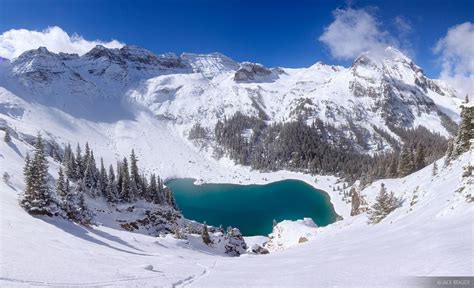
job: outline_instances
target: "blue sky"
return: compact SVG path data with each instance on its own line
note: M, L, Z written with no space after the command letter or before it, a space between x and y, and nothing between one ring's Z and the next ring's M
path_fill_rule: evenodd
M50 0L36 1L14 0L0 0L0 33L13 29L42 30L50 26L59 26L69 34L76 33L89 40L101 39L105 41L116 39L124 43L137 45L148 49L156 53L173 52L177 53L186 52L206 53L218 51L238 61L256 61L268 66L301 67L309 66L320 60L326 63L349 65L351 57L334 55L330 45L319 40L329 25L335 21L334 10L339 9L363 10L373 18L385 42L395 41L431 76L437 76L441 69L432 50L438 40L445 36L450 27L469 21L473 23L474 7L474 0L443 1L439 0L383 1L334 1L215 1L208 0L188 1L181 0L171 1L117 1L99 0L95 1L79 0L62 1ZM407 30L402 31L400 25L406 25Z

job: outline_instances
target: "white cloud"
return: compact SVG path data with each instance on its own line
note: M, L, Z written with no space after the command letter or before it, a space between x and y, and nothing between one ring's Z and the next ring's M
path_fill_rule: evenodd
M319 41L325 44L329 47L332 56L339 59L352 59L361 53L366 51L373 50L377 51L383 49L389 45L397 46L393 38L387 31L383 31L380 24L374 15L368 9L357 9L348 8L344 9L336 9L333 13L335 19L329 26L325 27L324 33L319 37Z
M408 19L404 17L399 15L394 18L394 22L399 33L403 34L407 34L412 32L413 29L411 24L409 20Z
M124 44L116 40L105 42L97 40L93 41L89 41L78 35L77 34L69 35L63 30L60 27L54 26L41 31L35 31L23 29L14 29L7 31L0 35L0 57L11 59L20 55L27 50L36 49L41 46L45 47L49 50L56 53L62 52L69 53L76 53L80 55L84 54L91 50L94 46L99 44L109 48L121 48Z
M470 22L466 22L449 28L447 34L439 40L434 48L434 52L441 57L439 59L442 67L440 78L455 87L463 95L457 95L461 97L467 93L474 96L474 24Z

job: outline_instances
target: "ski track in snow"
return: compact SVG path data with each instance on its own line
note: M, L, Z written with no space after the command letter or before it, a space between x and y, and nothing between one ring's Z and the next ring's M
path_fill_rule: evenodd
M65 282L46 282L27 280L17 279L4 277L0 277L0 285L2 281L19 284L33 285L37 286L48 287L95 287L100 286L98 287L114 286L121 283L133 282L161 278L164 276L153 276L149 277L145 277L127 278L115 280L106 281L90 282L77 283ZM7 287L8 285L3 286L3 287ZM157 270L152 272L158 272Z
M212 269L216 267L217 260L215 260L212 266L206 266L196 262L195 265L196 265L204 269L199 275L196 275L190 276L178 281L172 285L173 288L178 287L183 287L192 286L201 279L209 275Z

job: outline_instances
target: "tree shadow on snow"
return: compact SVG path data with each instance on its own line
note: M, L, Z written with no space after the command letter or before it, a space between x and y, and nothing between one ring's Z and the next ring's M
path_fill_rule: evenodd
M9 142L8 145L13 151L21 157L23 157L23 156L15 144L11 142Z
M98 236L109 240L117 243L118 244L126 246L130 248L141 252L146 252L142 250L137 248L125 241L116 236L110 234L104 231L93 229L95 228L87 228L86 230L97 235Z
M122 252L136 255L145 256L154 256L149 254L139 253L115 247L109 244L91 236L90 234L92 233L100 237L102 237L119 244L124 245L135 250L142 251L134 247L122 240L117 237L102 231L98 232L92 228L87 229L77 224L75 224L66 220L55 217L54 218L44 217L38 217L38 219L42 220L47 223L56 227L69 234L82 239L90 242L96 244Z

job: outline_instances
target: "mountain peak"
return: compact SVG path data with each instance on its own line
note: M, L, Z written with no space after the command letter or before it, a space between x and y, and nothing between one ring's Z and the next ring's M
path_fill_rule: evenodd
M54 57L58 55L54 53L49 51L46 47L42 46L39 47L39 48L26 51L21 54L17 59L35 58L36 57L40 56L47 57Z
M222 72L231 71L235 71L239 68L239 64L227 56L217 52L213 52L215 53L205 54L182 53L180 57L184 60L188 62L193 67L193 71L198 73L202 73L206 78L211 78Z
M101 45L96 45L96 46L84 55L84 56L88 58L97 59L103 57L108 58L112 58L114 53L111 51L115 50L119 50L117 49L110 49L105 47Z
M413 61L409 58L401 51L391 46L387 46L386 48L382 49L373 49L362 53L353 61L352 67L360 65L373 65L378 66L384 62L396 62L413 63Z

